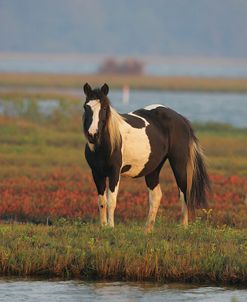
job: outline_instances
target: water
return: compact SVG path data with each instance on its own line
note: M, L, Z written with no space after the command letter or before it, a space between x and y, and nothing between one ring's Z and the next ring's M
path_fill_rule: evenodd
M0 57L0 72L37 72L52 73L83 74L81 73L89 74L97 72L99 65L92 61L88 61L84 59L77 58L65 59L63 58L59 59L52 59L40 56L40 58L36 57L35 58L29 57L31 58L13 57L9 56L7 57Z
M247 127L247 94L238 94L234 93L230 94L224 93L203 93L181 92L151 91L143 91L139 90L130 92L130 97L129 104L124 104L122 101L122 91L116 90L111 91L109 96L114 108L121 113L133 111L139 108L142 108L150 104L161 104L171 108L180 113L192 121L203 122L211 122L226 123L238 127ZM16 116L24 114L27 112L30 103L28 99L23 99L21 108L19 101L18 108L15 102L0 100L0 114L8 116ZM53 112L61 110L59 100L53 99L48 100L40 100L36 102L38 113L44 116L50 116ZM82 90L70 90L61 89L55 92L73 94L81 97L83 103ZM82 103L73 108L71 107L71 113L80 112L82 109ZM44 88L42 91L46 91Z
M123 112L132 111L150 104L160 104L173 109L186 117L192 121L205 122L211 121L209 122L227 123L239 127L247 127L247 94L207 93L177 92L155 91L130 91L130 101L128 105L124 105L121 101L122 97L122 92L118 91L112 91L110 94L110 98L114 106L118 111Z
M179 284L170 284L160 285L156 283L143 283L111 282L93 282L71 281L41 281L19 280L12 279L8 280L2 279L0 282L0 301L8 302L23 301L33 301L37 302L46 301L68 301L72 302L77 301L116 301L120 302L127 301L131 302L138 301L177 301L181 302L186 301L201 301L205 302L209 301L226 302L242 302L247 301L247 290L243 289L216 287L200 287L191 285Z
M240 78L247 77L247 63L241 64L237 64L231 63L233 64L221 63L209 63L209 64L201 62L196 63L186 62L182 62L174 63L167 62L162 64L157 64L153 63L146 66L145 72L150 75L169 76L177 76L208 77L225 77Z
M235 78L247 77L247 60L221 59L194 59L178 58L144 59L144 73L152 75L169 76L188 76L221 77L237 77ZM98 57L89 58L82 55L45 55L33 55L0 55L0 72L34 72L78 74L93 74L98 72L100 66L104 58Z

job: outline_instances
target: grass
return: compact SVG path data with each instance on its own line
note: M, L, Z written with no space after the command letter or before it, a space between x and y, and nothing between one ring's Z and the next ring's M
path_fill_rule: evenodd
M11 223L0 223L0 275L32 276L40 275L67 278L86 278L134 280L177 281L246 284L247 278L247 220L246 207L247 185L247 131L222 124L193 124L207 156L210 176L213 186L213 192L209 199L209 210L197 211L198 219L187 230L180 227L180 206L178 202L176 185L170 169L166 164L161 176L161 184L164 193L154 233L148 235L144 234L143 227L147 214L147 193L143 180L122 179L116 212L116 229L99 228L98 221L97 196L90 172L83 155L84 141L81 128L80 99L60 95L34 93L26 95L14 92L0 95L4 102L12 102L17 117L0 117L0 218ZM58 108L50 115L41 115L37 109L37 100L54 98L58 100ZM26 223L18 225L17 221ZM51 225L45 226L46 221Z
M21 88L26 87L64 87L62 88L68 87L81 88L84 82L89 82L94 86L98 86L106 82L110 85L111 88L118 88L122 89L123 85L127 85L132 89L149 89L160 90L183 91L201 91L214 92L218 91L223 92L238 92L247 93L247 79L245 78L238 79L232 78L213 78L181 77L169 77L159 76L137 75L106 75L108 74L85 75L37 74L27 73L0 73L0 86L7 87Z
M88 278L92 279L129 280L177 281L226 283L237 284L246 284L247 278L247 235L245 230L235 230L226 226L215 228L197 222L185 229L177 225L166 225L159 222L153 234L145 235L141 227L137 224L126 225L120 224L114 229L102 228L94 224L83 224L76 222L72 223L64 220L56 225L48 227L42 225L36 226L28 224L24 225L1 225L0 232L0 274L26 276L38 275L53 276L64 278Z
M79 99L75 99L67 100L58 98L59 106L57 110L52 115L44 117L38 113L37 102L41 97L35 94L29 100L29 106L24 110L24 103L20 97L11 100L14 106L18 118L13 118L1 117L0 122L1 130L0 134L1 150L1 154L0 162L8 162L7 170L11 164L16 165L23 165L26 163L25 156L28 157L33 166L51 165L53 166L78 165L78 157L83 158L83 153L84 139L82 134L80 110L81 103ZM223 173L228 175L235 174L247 175L247 129L238 129L228 125L217 124L213 123L201 124L195 123L194 127L208 158L209 167L212 173ZM17 154L22 154L22 158L18 157ZM4 102L9 102L7 97ZM63 148L66 147L66 154ZM6 169L3 164L2 169ZM78 156L80 152L81 156Z

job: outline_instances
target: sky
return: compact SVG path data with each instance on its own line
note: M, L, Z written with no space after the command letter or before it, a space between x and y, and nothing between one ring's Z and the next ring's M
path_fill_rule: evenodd
M6 0L0 0L0 52L65 53L99 54L116 55L145 55L217 57L247 58L247 0L127 0L123 1L117 0Z

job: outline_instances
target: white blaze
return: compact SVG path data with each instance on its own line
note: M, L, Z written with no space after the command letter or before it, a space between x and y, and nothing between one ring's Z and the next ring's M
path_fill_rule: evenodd
M100 101L98 100L92 100L88 102L87 105L90 106L93 113L92 120L92 122L88 130L89 134L94 135L97 133L99 120L99 114L101 106L100 105Z

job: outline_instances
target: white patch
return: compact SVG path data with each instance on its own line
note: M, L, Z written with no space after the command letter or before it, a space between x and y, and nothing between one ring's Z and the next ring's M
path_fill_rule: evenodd
M130 113L127 114L130 115L131 115L140 119L144 121L146 127L147 126L149 125L148 121L144 118L138 115L133 113L134 112L130 112Z
M140 128L135 128L128 124L127 122L123 121L119 127L122 139L122 167L126 165L131 165L131 169L123 173L123 175L127 175L133 177L137 176L143 169L148 161L151 152L151 148L150 143L145 131L146 127Z
M106 225L107 223L106 206L106 195L104 192L104 195L98 195L98 203L100 215L100 221L101 225Z
M182 220L182 224L185 226L189 225L188 224L188 209L187 205L185 201L184 193L180 190L179 191L179 195L181 204Z
M114 214L116 206L118 190L119 188L120 179L119 179L117 184L114 190L114 192L111 192L110 188L108 191L108 198L107 202L108 208L108 222L109 226L114 227Z
M153 190L149 189L149 198L150 208L155 209L156 209L160 206L159 205L162 195L161 189L159 183Z
M115 207L116 206L116 202L119 186L120 181L119 179L115 187L113 193L109 188L108 191L108 207L112 207L111 206Z
M153 190L149 189L149 211L148 218L146 224L146 230L149 231L152 229L155 221L160 202L162 195L161 189L159 183Z
M159 107L168 108L164 106L159 104L152 104L147 106L143 109L147 110L151 110L155 109Z
M92 100L88 102L87 105L90 106L93 113L92 120L92 122L88 130L89 134L94 135L96 134L98 130L99 116L100 108L101 110L100 100Z

